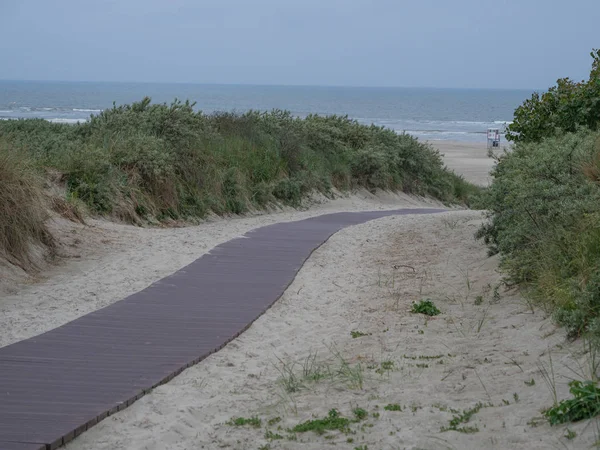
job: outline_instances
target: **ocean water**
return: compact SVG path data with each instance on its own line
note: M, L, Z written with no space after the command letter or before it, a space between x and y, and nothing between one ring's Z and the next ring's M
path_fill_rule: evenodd
M154 102L171 102L174 98L196 101L196 108L205 112L285 109L300 117L312 113L325 115L334 114L346 115L362 123L382 125L397 131L409 133L421 139L486 142L486 129L491 128L502 128L512 119L515 108L531 95L531 91L515 90L337 87L220 85L144 83L0 81L0 119L23 118L41 118L56 122L72 123L88 120L90 116L112 106L141 100L145 96L151 97Z

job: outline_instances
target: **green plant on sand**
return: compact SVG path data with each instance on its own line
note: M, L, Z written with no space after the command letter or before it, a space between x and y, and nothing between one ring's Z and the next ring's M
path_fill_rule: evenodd
M563 400L554 406L544 411L544 415L552 425L578 421L595 417L600 414L600 389L595 382L589 381L584 381L574 380L569 383L571 393L574 398Z
M421 300L421 301L417 303L413 303L411 311L413 313L418 313L423 314L429 316L435 316L441 314L441 312L434 304L430 299Z

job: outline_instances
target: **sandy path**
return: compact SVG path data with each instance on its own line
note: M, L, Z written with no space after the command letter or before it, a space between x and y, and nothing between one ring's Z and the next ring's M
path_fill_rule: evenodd
M241 235L254 228L278 222L298 220L322 214L335 212L440 206L439 203L400 194L380 194L376 196L363 191L353 196L334 200L320 199L324 203L312 205L308 211L289 210L250 217L221 219L186 228L142 228L91 219L87 227L60 220L52 224L62 243L60 252L68 256L57 266L51 267L40 276L26 284L20 284L9 278L2 284L2 267L0 267L0 347L41 333L61 325L83 315L120 300L187 265L217 245Z
M586 369L573 361L580 344L566 344L564 337L540 311L533 313L520 298L497 289L496 258L487 258L484 246L472 239L480 220L480 213L464 211L431 216L390 217L340 231L312 255L283 297L238 339L120 413L110 417L68 445L68 450L89 449L277 449L367 448L372 449L422 448L427 449L481 448L518 449L587 448L597 437L595 424L584 422L568 427L578 435L572 440L565 439L565 427L550 427L541 418L540 410L552 404L551 392L540 373L540 364L548 368L551 354L559 398L567 394L566 382L576 375L567 367ZM312 432L294 433L287 431L303 421L325 416L332 408L352 419L354 409L361 408L369 415L343 432L332 431L319 435ZM411 302L430 297L443 313L433 318L410 313ZM485 406L457 427L469 427L470 433L440 430L459 414L479 404ZM231 418L243 416L263 419L260 428L226 425ZM388 404L399 404L401 411L386 411ZM354 330L366 335L354 338L350 335Z

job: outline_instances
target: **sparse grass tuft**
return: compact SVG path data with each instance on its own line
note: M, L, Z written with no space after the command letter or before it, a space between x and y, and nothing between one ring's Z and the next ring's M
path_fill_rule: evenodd
M281 422L281 417L278 416L278 417L273 418L268 420L267 424L270 426L276 425L277 423Z
M564 437L569 440L570 440L574 439L577 435L578 434L574 431L567 428Z
M342 417L336 409L331 409L326 418L310 420L297 425L289 431L300 433L311 431L321 435L330 430L337 430L341 432L349 432L349 427L350 421L348 418Z
M269 430L268 429L265 433L265 438L271 440L280 440L285 438L281 435L273 432Z
M358 408L358 407L352 411L355 416L356 416L357 420L363 420L368 417L368 412L362 408Z
M402 406L396 403L397 404L389 404L384 407L384 410L389 411L402 411Z
M477 403L473 408L466 410L459 414L454 416L449 422L449 426L440 428L442 432L451 431L455 431L463 433L470 434L478 432L479 428L476 426L459 426L462 424L468 423L473 416L486 406L482 403Z
M372 333L367 333L359 331L351 331L351 337L354 339L361 337L368 336L372 335Z
M250 426L256 428L260 428L262 424L262 420L257 416L253 416L249 418L239 417L235 417L229 420L226 424L233 426Z

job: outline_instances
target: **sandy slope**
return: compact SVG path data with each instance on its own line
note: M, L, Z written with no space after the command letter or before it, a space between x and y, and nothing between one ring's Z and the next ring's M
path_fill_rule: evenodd
M342 230L313 254L281 300L232 343L118 414L110 417L66 447L70 450L97 449L286 449L361 448L378 449L480 449L484 448L519 449L586 448L596 439L596 425L585 422L569 427L578 434L574 440L565 439L565 427L550 427L540 417L540 409L552 405L552 395L540 372L540 364L550 369L550 356L560 399L567 394L566 382L587 366L574 363L579 344L566 344L563 334L539 310L533 313L521 299L500 289L494 294L498 279L496 258L487 258L485 248L472 237L482 218L479 212L461 211L432 216L390 217ZM291 433L286 430L304 421L325 416L333 408L351 419L355 408L364 408L369 417L359 423L351 423L349 432ZM459 427L471 427L472 433L441 432L459 412L470 409L480 402L485 406ZM410 312L412 301L430 297L443 313L432 318ZM262 418L261 428L233 427L225 422L237 416ZM401 411L385 411L387 404L400 404ZM284 439L267 439L267 431L281 435ZM351 331L359 331L367 335L353 339Z

